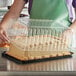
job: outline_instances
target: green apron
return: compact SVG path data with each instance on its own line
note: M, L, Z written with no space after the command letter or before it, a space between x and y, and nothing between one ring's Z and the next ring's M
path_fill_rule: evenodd
M31 20L29 22L30 27L37 28L53 28L57 31L59 32L63 30L64 32L63 28L67 28L66 29L70 26L71 22L70 23L69 16L68 9L66 5L66 0L33 0L32 9L31 8L30 18Z

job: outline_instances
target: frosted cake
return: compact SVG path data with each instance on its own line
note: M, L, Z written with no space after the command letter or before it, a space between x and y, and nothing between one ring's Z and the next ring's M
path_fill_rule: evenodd
M46 36L42 35L40 36L37 35L33 36L27 37L29 36L25 37L24 36L22 37L16 37L16 38L11 40L11 42L10 46L9 51L8 51L5 53L15 58L23 61L28 60L39 59L53 57L59 56L70 55L71 54L69 50L67 44L66 46L65 40L60 39L56 37L51 36L47 35L49 36L45 35Z

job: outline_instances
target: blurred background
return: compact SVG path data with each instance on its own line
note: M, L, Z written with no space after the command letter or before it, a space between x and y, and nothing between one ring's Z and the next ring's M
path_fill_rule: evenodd
M0 7L5 7L10 6L13 2L15 0L0 0Z
M10 7L13 3L15 1L13 0L0 0L0 20L1 20ZM23 11L20 13L23 14L19 16L21 17L25 17L26 16L27 18L28 14L28 2L24 7Z

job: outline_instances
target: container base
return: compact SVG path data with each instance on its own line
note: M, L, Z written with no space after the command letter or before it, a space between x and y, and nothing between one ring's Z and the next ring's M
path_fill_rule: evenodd
M18 59L7 54L6 55L6 51L2 53L2 57L3 57L9 60L13 61L18 64L27 64L39 62L49 61L54 60L67 58L72 58L72 56L73 52L69 52L72 53L70 55L60 56L52 57L39 59L29 60L22 61Z

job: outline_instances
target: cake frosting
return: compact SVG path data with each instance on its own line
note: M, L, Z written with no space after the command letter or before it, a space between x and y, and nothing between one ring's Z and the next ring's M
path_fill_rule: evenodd
M27 36L19 37L19 36L14 39L14 41L12 38L10 46L9 51L6 52L7 54L12 56L18 59L22 60L37 59L51 57L61 56L66 55L70 55L70 53L68 49L68 47L64 41L65 40L60 39L56 37L52 36L48 35L50 36L46 35L37 35L33 36Z

